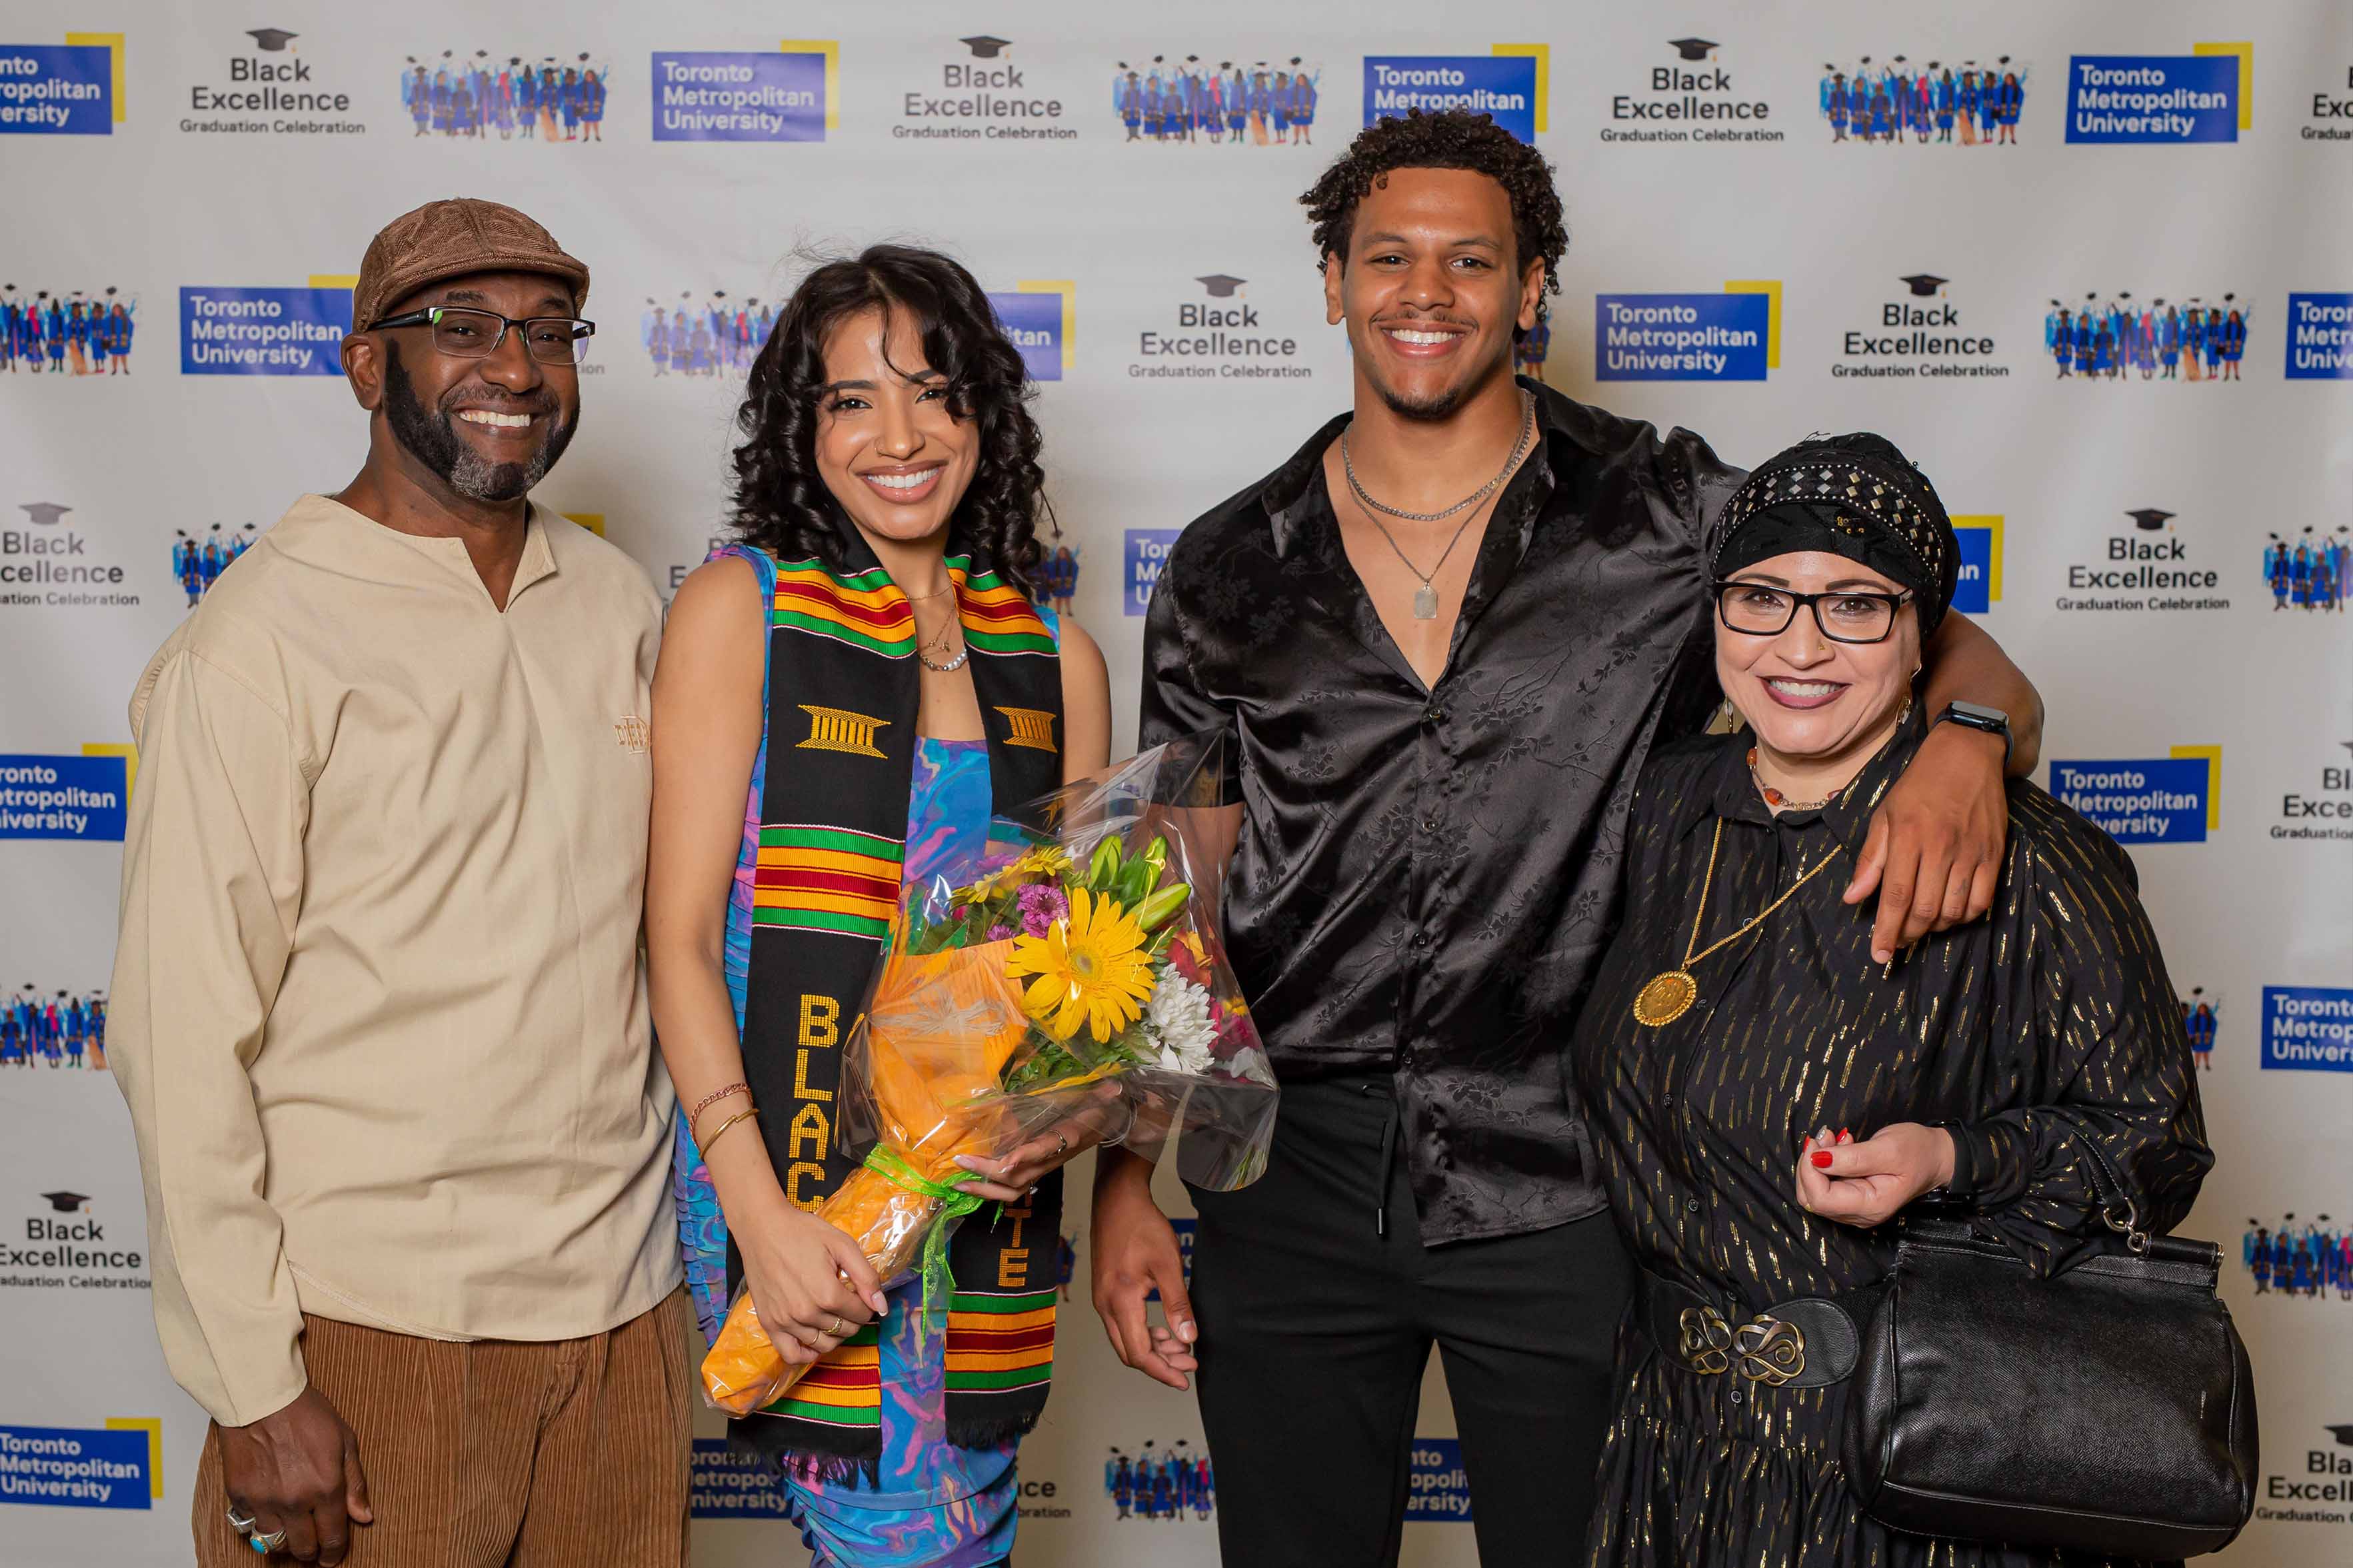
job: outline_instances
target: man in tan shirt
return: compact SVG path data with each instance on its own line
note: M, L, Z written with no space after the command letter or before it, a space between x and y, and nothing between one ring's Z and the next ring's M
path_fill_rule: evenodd
M652 1047L638 944L650 778L645 725L660 610L644 574L616 548L524 499L576 428L587 270L524 215L482 201L446 201L397 218L368 247L342 363L371 425L366 465L339 497L305 496L237 563L154 658L132 705L142 766L128 836L109 1054L132 1110L144 1174L158 1328L174 1375L214 1417L195 1489L196 1556L208 1568L274 1551L307 1562L468 1568L519 1563L667 1566L684 1563L691 1375L669 1183L673 1095Z

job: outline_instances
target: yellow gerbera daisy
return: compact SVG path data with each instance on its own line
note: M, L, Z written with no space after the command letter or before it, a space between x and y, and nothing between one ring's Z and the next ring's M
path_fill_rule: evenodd
M1013 873L1026 877L1057 877L1071 868L1072 862L1069 854L1059 846L1044 845L1032 847L1015 861L1009 869Z
M1083 1022L1096 1041L1108 1042L1140 1017L1153 990L1154 973L1142 932L1132 913L1111 898L1081 889L1071 891L1070 917L1052 925L1042 937L1018 937L1006 966L1008 976L1033 976L1022 997L1025 1012L1058 1040L1070 1040Z

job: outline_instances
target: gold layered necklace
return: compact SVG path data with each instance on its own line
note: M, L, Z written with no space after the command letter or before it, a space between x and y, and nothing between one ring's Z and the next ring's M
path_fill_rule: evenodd
M1723 837L1724 818L1718 817L1701 897L1683 958L1677 968L1660 973L1646 984L1638 994L1631 1009L1637 1021L1647 1027L1661 1027L1681 1017L1696 1001L1698 986L1690 970L1694 964L1752 931L1831 863L1838 846L1810 868L1802 868L1797 879L1778 898L1734 931L1704 949L1696 949Z

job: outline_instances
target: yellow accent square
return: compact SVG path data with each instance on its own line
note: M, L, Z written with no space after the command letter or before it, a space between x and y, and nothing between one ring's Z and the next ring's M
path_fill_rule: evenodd
M837 128L839 102L838 75L839 62L839 43L835 40L787 40L780 41L780 51L787 53L820 53L825 58L825 126L828 132Z
M1725 292L1762 293L1768 297L1768 328L1766 362L1767 370L1779 369L1782 313L1782 282L1778 280L1740 280L1726 282Z
M2239 110L2238 129L2245 131L2252 129L2253 45L2251 41L2200 43L2193 45L2193 55L2204 57L2235 56L2239 60L2238 106Z
M124 743L85 743L80 750L84 757L109 757L119 756L125 759L125 804L127 807L130 793L135 785L135 776L138 766L138 753L135 745Z
M108 1430L129 1431L143 1431L148 1436L148 1452L151 1486L151 1500L161 1500L164 1495L163 1476L162 1422L154 1418L109 1418L105 1424Z
M1492 45L1492 55L1501 58L1532 58L1535 60L1535 98L1533 108L1533 130L1539 134L1548 131L1549 63L1550 46L1546 44L1500 44Z
M1982 528L1989 531L1988 595L1989 603L2000 602L2002 597L2004 532L2004 514L1956 514L1949 519L1956 529Z
M2221 747L2218 745L2178 745L2171 748L2170 755L2176 759L2202 758L2208 762L2209 801L2206 825L2210 832L2220 829L2220 776L2221 762Z
M1056 293L1061 296L1061 364L1065 373L1071 371L1075 363L1075 280L1024 280L1017 283L1017 293Z
M104 47L111 50L112 123L124 123L127 117L125 92L125 51L126 35L122 33L69 32L64 37L68 47Z

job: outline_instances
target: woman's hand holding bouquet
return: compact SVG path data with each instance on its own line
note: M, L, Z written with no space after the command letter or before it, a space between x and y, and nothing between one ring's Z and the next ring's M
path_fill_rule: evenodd
M746 1415L776 1401L821 1351L780 1349L762 1326L754 1295L801 1328L865 1321L824 1307L923 1268L928 1301L944 1292L947 1234L987 1197L1010 1202L1078 1148L1107 1135L1152 1158L1176 1135L1187 1180L1220 1190L1244 1185L1262 1171L1277 1094L1262 1046L1215 936L1214 874L1187 856L1187 813L1159 784L1177 763L1198 770L1199 754L1179 743L1125 763L1106 781L1070 786L1044 814L1060 830L1046 836L1000 822L1005 851L963 886L909 890L863 1015L846 1039L842 1087L843 1131L871 1145L864 1163L816 1210L856 1251L822 1245L846 1282L830 1291L807 1279L818 1252L803 1240L786 1241L767 1265L746 1259L754 1289L740 1294L704 1365L705 1391L715 1406Z

